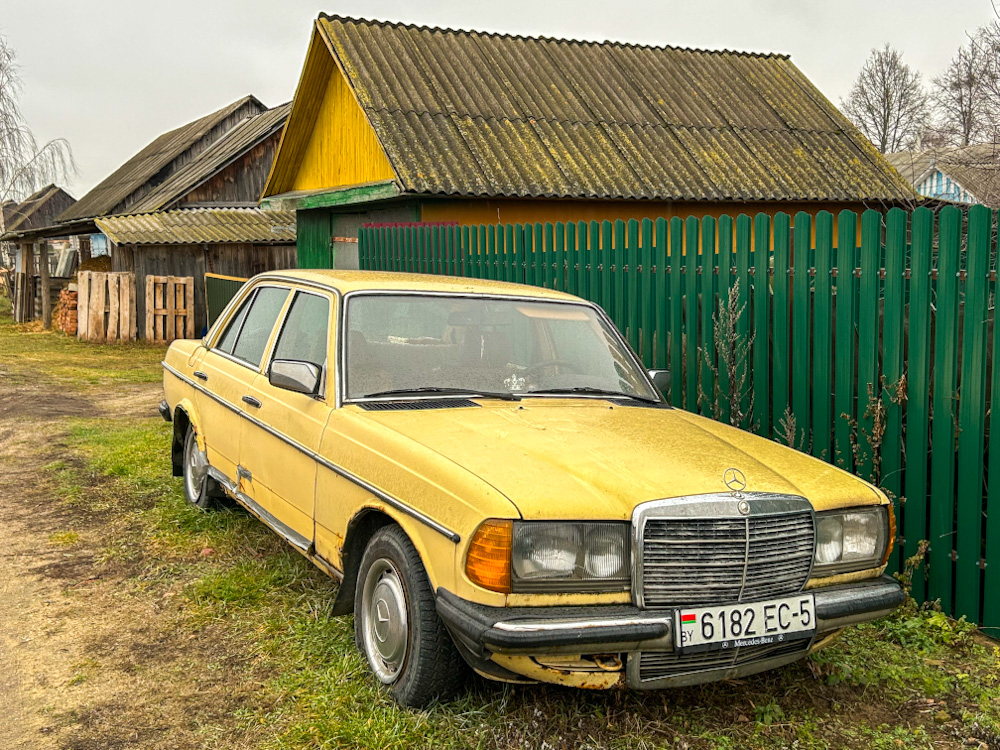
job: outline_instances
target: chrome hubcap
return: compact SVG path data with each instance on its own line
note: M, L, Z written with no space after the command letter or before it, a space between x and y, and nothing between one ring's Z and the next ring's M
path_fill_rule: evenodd
M373 671L382 683L389 684L397 678L405 661L408 639L408 627L405 594L399 574L389 560L383 558L376 561L368 571L365 581L361 612L363 618L362 629L366 654Z
M199 497L207 472L208 462L205 453L198 448L193 430L187 434L185 445L185 487L188 499L193 501Z

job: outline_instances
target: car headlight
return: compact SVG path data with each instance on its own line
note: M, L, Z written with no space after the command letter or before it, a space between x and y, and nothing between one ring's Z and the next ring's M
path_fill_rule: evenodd
M626 523L596 522L515 522L490 520L481 525L471 539L466 561L466 572L471 580L491 590L521 592L586 592L625 591L629 589L631 556L630 525ZM504 557L510 568L503 572L499 561Z
M887 505L878 507L824 512L816 514L816 545L814 559L813 576L823 576L878 567L884 562L890 543L890 528L889 515L891 511Z

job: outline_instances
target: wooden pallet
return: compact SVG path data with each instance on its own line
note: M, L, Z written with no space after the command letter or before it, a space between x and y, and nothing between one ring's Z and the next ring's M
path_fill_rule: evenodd
M179 338L195 338L194 281L192 277L156 276L146 276L146 295L145 299L146 319L146 341L153 343L167 343Z

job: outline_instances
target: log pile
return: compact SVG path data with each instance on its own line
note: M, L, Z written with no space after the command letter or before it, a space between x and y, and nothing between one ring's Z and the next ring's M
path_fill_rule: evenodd
M62 291L59 296L55 314L55 328L69 335L75 336L77 332L78 320L78 314L77 310L78 298L77 291L71 291L67 289Z

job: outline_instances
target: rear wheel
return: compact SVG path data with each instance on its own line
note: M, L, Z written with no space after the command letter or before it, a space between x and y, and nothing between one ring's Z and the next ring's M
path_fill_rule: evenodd
M400 527L394 525L381 528L371 538L361 561L355 597L355 631L356 641L376 677L399 703L412 707L423 707L435 700L446 700L461 689L467 676L467 668L436 611L434 597L425 571L415 548Z
M215 506L215 499L211 493L211 481L208 475L209 462L205 453L199 448L196 433L193 426L189 425L186 433L183 454L183 473L185 497L192 504L207 511Z

